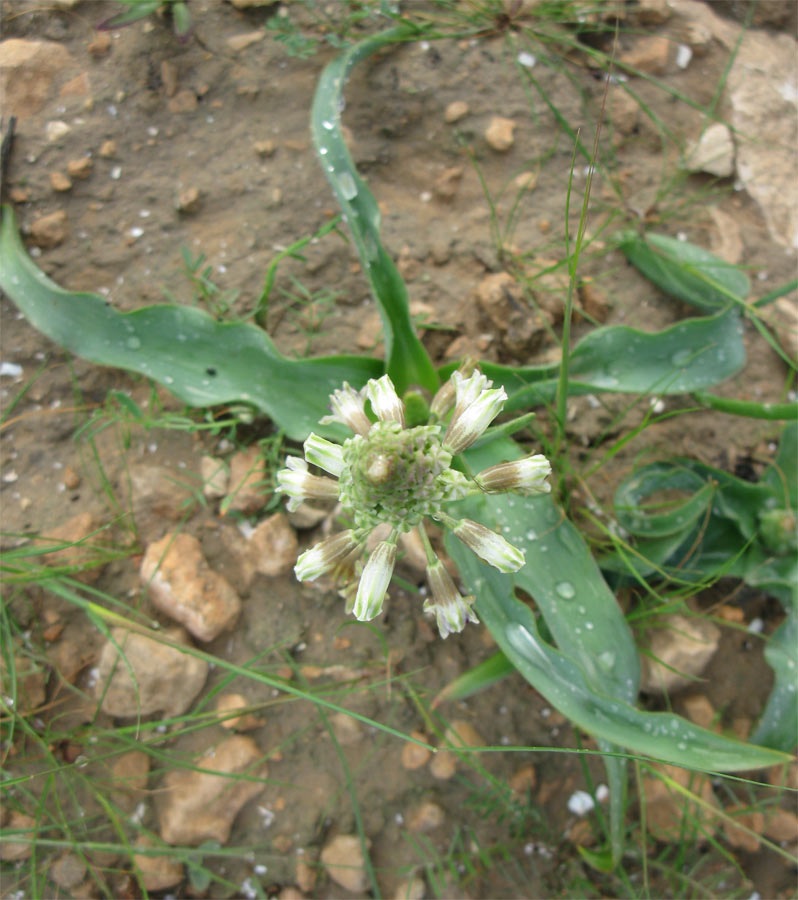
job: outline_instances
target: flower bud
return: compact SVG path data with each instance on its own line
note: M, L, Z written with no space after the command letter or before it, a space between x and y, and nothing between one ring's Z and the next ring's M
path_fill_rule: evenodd
M369 621L381 613L386 592L392 576L396 558L397 550L395 541L381 541L372 552L368 560L361 576L352 612L359 621Z
M392 381L387 374L378 379L370 379L367 384L367 393L375 414L381 422L395 422L404 427L405 423L405 413L404 406L396 391Z
M454 455L469 447L486 429L503 407L507 399L507 395L503 388L483 390L474 401L462 407L459 399L443 441L444 447ZM474 373L473 378L479 373Z
M503 573L512 573L518 571L525 563L524 553L500 536L481 524L468 519L462 519L451 526L455 535L483 560Z
M311 581L334 569L344 561L351 553L359 547L361 542L355 539L353 530L345 530L318 543L300 555L294 569L298 581Z
M517 492L527 496L536 493L550 493L551 485L545 480L551 472L551 465L544 455L536 454L523 459L491 466L478 474L474 479L482 490L489 493Z
M451 577L440 560L436 559L426 570L427 580L433 595L432 599L428 599L423 606L424 611L435 615L437 624L441 638L445 639L449 634L462 632L468 620L478 625L478 619L472 608L474 597L464 597L457 590Z
M277 471L277 490L289 496L287 507L289 511L294 511L306 500L321 500L338 499L338 483L325 477L311 475L308 471L307 463L303 459L296 457L287 457L286 462L287 468Z
M311 432L303 445L306 460L311 463L323 469L330 474L336 477L340 475L344 467L343 448L339 445L326 440Z
M343 388L335 390L329 399L332 409L332 415L326 416L320 419L320 424L340 423L346 425L356 434L367 435L372 424L365 413L363 391L357 391L344 381Z

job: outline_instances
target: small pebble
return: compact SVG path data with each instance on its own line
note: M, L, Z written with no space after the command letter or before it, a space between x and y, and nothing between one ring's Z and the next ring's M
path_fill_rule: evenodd
M445 122L452 124L465 117L470 111L469 105L464 101L452 101L446 108L444 115Z

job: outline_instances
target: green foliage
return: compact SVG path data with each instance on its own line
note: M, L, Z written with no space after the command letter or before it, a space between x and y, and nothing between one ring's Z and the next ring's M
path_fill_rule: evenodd
M116 0L126 8L100 24L97 29L104 30L109 30L129 25L161 10L165 14L171 18L175 35L182 41L187 40L192 27L192 20L188 9L187 0Z

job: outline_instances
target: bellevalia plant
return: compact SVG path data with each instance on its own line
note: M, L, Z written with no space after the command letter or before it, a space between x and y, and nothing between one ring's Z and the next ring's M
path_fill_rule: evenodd
M632 633L584 538L547 491L548 462L528 454L509 436L519 424L486 428L500 410L515 411L553 400L558 384L559 365L510 367L485 362L474 373L446 365L437 372L411 325L405 286L379 237L380 217L376 201L354 167L341 133L342 92L349 68L378 48L420 37L413 25L401 24L344 50L322 73L313 104L311 127L318 158L340 205L382 317L386 360L349 356L293 360L281 355L261 328L245 323L219 323L197 308L160 305L121 315L97 295L66 293L42 274L23 250L11 209L5 208L0 236L0 285L36 327L74 353L102 364L121 366L161 382L187 403L199 405L245 401L263 411L292 439L304 441L305 458L294 457L280 475L280 486L292 503L319 496L340 499L353 526L304 553L297 564L297 576L307 579L328 570L348 571L352 610L363 620L377 615L385 597L399 534L430 516L445 526L445 546L467 588L463 597L426 541L433 613L444 636L478 618L491 632L507 661L573 723L598 739L609 775L611 859L617 863L623 849L625 750L684 766L719 771L746 770L788 760L781 735L770 734L771 747L747 744L704 729L670 713L651 713L636 708L640 664ZM657 253L655 274L688 281L682 298L712 312L651 334L622 326L598 328L562 353L568 363L568 394L604 391L662 395L701 391L739 371L745 362L740 316L748 281L737 270L702 252L684 264L676 249L670 256ZM390 530L363 566L363 547L369 531L385 520ZM555 645L543 638L535 613L515 596L516 587L530 595ZM624 251L650 249L643 237L625 237ZM431 398L430 417L416 415L424 397ZM407 491L407 478L414 478L424 489ZM318 466L332 477L312 474L307 463ZM333 416L325 416L328 395L332 395ZM712 287L712 302L701 304Z

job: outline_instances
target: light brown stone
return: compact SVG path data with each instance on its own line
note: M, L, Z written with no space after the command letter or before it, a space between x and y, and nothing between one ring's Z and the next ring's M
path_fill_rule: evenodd
M704 805L686 802L685 796L675 788L671 788L661 779L654 776L646 776L641 780L646 800L646 814L647 828L656 839L668 842L679 842L684 840L684 829L695 830L697 839L702 842L712 835L717 825L717 818L707 809L719 809L708 776L668 765L658 767L663 774L702 800Z
M262 753L250 737L234 735L227 738L194 761L195 770L173 770L165 776L158 798L158 812L161 836L164 841L171 844L197 845L209 840L216 840L223 844L227 842L234 819L244 805L264 789L267 772ZM248 780L236 779L230 776L247 773Z
M77 96L75 97L87 96L90 92L90 81L88 72L84 72L64 83L59 92L60 97L64 97Z
M71 65L72 59L64 46L56 42L8 38L0 42L0 95L3 99L4 115L16 115L20 120L34 115L41 110L51 93L53 82L56 76Z
M428 833L434 830L444 823L445 816L444 811L440 805L432 801L423 801L412 810L406 818L407 828L413 832Z
M56 859L49 868L49 876L59 887L69 890L77 886L83 879L86 873L86 865L76 853L66 853Z
M428 761L431 755L431 751L427 748L411 742L406 742L403 746L401 754L401 762L404 769L413 770L423 767ZM425 741L429 740L423 732L417 731L412 731L411 736L420 740Z
M446 168L435 180L433 187L433 192L438 199L445 201L449 201L453 199L456 193L465 170L460 166Z
M268 497L264 489L265 475L265 463L257 445L253 445L245 450L239 451L230 460L230 490L228 494L229 503L226 508L249 515L256 512L266 504Z
M321 851L321 861L330 878L342 887L353 892L360 892L366 889L368 881L360 838L353 835L338 835L328 842Z
M789 844L798 841L798 817L795 812L782 809L765 810L765 821L763 834L772 840Z
M30 840L15 840L13 835L9 835L9 837L0 843L0 860L10 862L29 858L32 854L37 830L36 821L33 817L12 809L4 819L3 826L8 832L29 832L26 836Z
M227 39L226 43L229 49L235 52L240 52L254 44L260 42L265 36L266 32L262 29L232 36Z
M698 725L704 728L710 728L715 719L715 711L709 699L704 694L693 694L683 699L684 712L688 719Z
M217 458L207 455L201 457L200 468L200 475L202 479L204 496L209 499L218 499L226 495L229 485L229 472L224 462Z
M514 143L514 131L516 127L515 121L511 119L494 115L491 120L488 127L485 132L485 139L490 147L499 152L506 152L510 150Z
M90 177L93 167L93 163L90 157L86 156L80 158L74 159L67 162L67 172L70 177L75 179L84 180Z
M537 782L537 776L536 771L533 765L529 764L518 769L509 779L508 784L512 792L517 795L522 797L534 790Z
M186 627L189 632L203 642L212 640L235 623L240 612L241 602L236 592L225 578L212 570L205 559L199 541L191 535L184 533L169 533L161 540L148 546L141 563L140 576L155 607Z
M285 514L279 511L259 523L248 540L248 555L252 558L255 571L266 576L277 576L291 573L298 556L298 543L296 535Z
M229 717L229 713L241 709L246 709L249 704L245 697L239 694L225 694L219 697L216 706L217 712L225 714L225 718L221 720L222 727L239 732L253 729L263 725L265 721L250 713L245 713L238 716Z
M116 156L117 152L117 146L115 141L109 138L102 143L98 152L100 157L105 158L112 158Z
M671 57L671 42L665 36L642 36L637 38L634 45L631 49L620 56L619 63L649 75L661 75L666 74L669 68Z
M111 48L111 37L107 32L101 31L96 31L92 39L87 45L87 52L97 60L108 54Z
M455 123L465 117L469 113L470 109L468 103L459 99L458 101L453 101L447 105L444 114L444 119L446 123L451 124Z
M725 124L716 122L712 124L691 144L686 153L685 164L688 171L693 172L705 172L720 177L730 177L734 171L734 144L730 130Z
M716 651L720 640L720 629L710 620L694 616L688 617L677 613L658 620L660 626L649 631L649 655L641 656L641 690L651 693L661 694L678 690L695 682Z
M69 575L85 583L94 583L102 572L102 565L95 564L101 559L101 554L95 545L99 541L95 533L101 528L101 523L94 514L87 510L73 516L61 525L46 532L42 539L51 545L62 543L70 545L43 555L42 560L49 566L71 569Z
M277 149L275 141L270 139L260 141L256 141L253 145L253 148L258 156L263 157L269 157L273 155Z
M730 845L754 854L760 848L760 836L763 832L765 827L765 816L760 810L751 810L738 806L726 807L725 812L730 818L723 820L723 831Z
M157 891L172 887L182 881L185 875L183 863L166 853L155 855L134 853L133 860L141 885L148 891ZM147 849L156 848L160 845L148 835L140 835L135 844L134 849Z
M174 113L183 113L195 111L199 102L196 94L193 90L188 89L184 89L177 92L174 96L170 98L167 104L168 111Z
M100 701L102 711L112 716L134 717L162 711L166 717L179 715L187 710L204 685L209 670L206 662L142 634L115 627L100 654L95 694ZM182 628L164 629L162 637L179 645L190 646L187 635Z
M33 221L30 228L30 235L33 242L42 249L51 249L65 242L69 235L69 228L66 213L62 210L58 210L52 213L41 216Z

